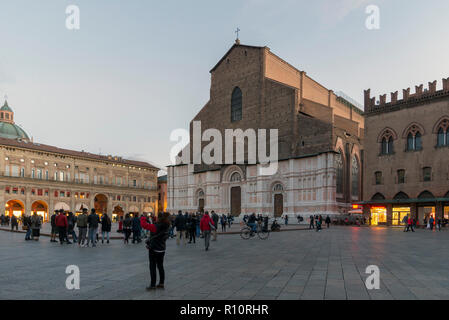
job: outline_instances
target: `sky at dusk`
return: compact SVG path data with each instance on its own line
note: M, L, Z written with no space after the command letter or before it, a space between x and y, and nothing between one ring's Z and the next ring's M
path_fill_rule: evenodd
M449 0L420 1L416 0L357 0L277 1L255 0L227 1L75 0L71 1L59 0L0 0L0 104L8 95L8 103L15 113L15 121L37 142L96 153L117 155L150 162L162 167L169 164L169 152L174 143L169 140L170 133L177 128L188 128L189 122L209 99L210 70L234 43L236 27L240 28L240 39L242 44L270 47L271 51L335 92L341 91L363 104L363 90L369 88L377 95L398 90L401 99L402 89L423 83L426 89L428 81L438 80L437 88L441 89L441 79L449 76ZM380 30L368 30L365 26L367 5L377 5L380 9ZM80 30L68 30L65 25L67 6L74 4L80 8Z

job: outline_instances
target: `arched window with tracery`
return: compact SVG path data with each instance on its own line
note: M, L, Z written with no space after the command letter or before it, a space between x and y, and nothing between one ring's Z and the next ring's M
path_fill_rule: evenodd
M341 152L340 152L335 155L336 180L336 192L340 194L343 193L343 158Z
M273 191L283 191L283 186L280 184L276 184L273 189Z
M233 182L239 182L241 181L241 177L239 173L238 172L234 172L231 176L231 177L230 181Z
M359 166L358 161L356 156L355 155L352 157L351 166L351 192L352 196L357 197L359 196Z
M441 121L438 126L437 137L437 147L449 146L449 120L447 119L445 119Z
M422 149L422 134L420 131L419 127L417 125L413 125L409 128L407 136L407 141L406 150L409 151L417 151Z
M381 134L378 141L379 143L380 141L381 149L380 153L383 155L388 155L393 154L394 151L393 146L393 142L397 137L395 133L391 130L389 129L385 129Z
M233 122L238 121L242 119L242 92L240 88L239 87L235 87L232 93L231 102L231 122Z

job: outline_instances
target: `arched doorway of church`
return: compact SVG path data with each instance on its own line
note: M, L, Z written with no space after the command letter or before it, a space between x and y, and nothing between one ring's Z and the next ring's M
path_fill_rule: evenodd
M97 194L94 199L94 207L97 214L101 216L102 214L107 213L107 201L108 201L107 197L103 194Z
M24 208L25 208L24 204L19 200L9 200L5 205L5 214L10 217L15 216L18 218L20 218L24 212Z
M37 213L37 215L41 216L44 222L45 222L49 221L48 212L48 208L47 204L43 201L40 200L38 201L33 202L31 208L32 214Z
M204 210L205 202L203 198L200 198L198 201L198 211L202 213L204 212Z
M275 194L274 197L274 216L277 217L281 217L283 213L283 195L281 194Z
M239 216L241 213L241 186L231 187L231 215L234 216Z
M273 187L274 199L274 216L277 217L281 217L283 213L283 197L284 199L283 190L284 190L282 184L278 183Z

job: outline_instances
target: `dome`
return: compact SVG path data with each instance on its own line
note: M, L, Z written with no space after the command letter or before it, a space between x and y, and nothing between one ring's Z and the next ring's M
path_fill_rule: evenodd
M5 122L0 122L0 137L4 138L15 139L23 139L30 140L26 132L18 126L16 124Z
M9 106L6 100L4 104L0 109L2 111L7 111L12 112L12 110Z

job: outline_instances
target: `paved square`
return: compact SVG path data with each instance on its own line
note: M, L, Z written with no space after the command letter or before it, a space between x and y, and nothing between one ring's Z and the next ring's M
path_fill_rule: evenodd
M145 288L149 281L147 253L143 244L125 245L119 240L114 240L108 245L99 244L97 248L80 248L76 245L63 245L50 243L48 237L42 237L39 242L29 241L25 243L23 234L0 231L0 299L245 299L449 299L449 232L420 230L414 233L403 233L401 229L390 228L344 227L332 227L319 233L307 230L272 233L269 240L263 241L256 238L244 242L238 235L220 235L217 242L211 242L211 250L205 253L202 239L195 244L177 246L175 240L168 240L165 262L166 276L166 289L146 293ZM78 265L81 273L81 290L68 291L65 287L65 267L72 264ZM365 270L368 265L377 265L380 269L380 290L367 290L365 286Z

